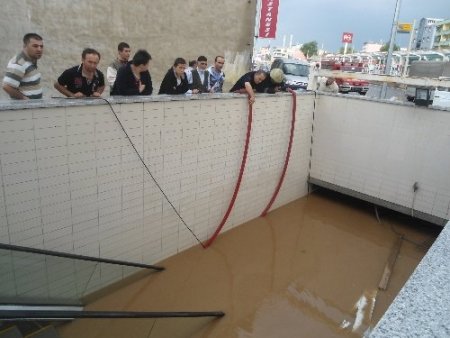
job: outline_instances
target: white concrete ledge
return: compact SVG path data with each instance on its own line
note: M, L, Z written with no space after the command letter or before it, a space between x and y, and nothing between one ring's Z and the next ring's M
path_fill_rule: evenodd
M56 97L48 99L32 100L22 101L24 100L4 100L0 101L0 111L13 110L60 107L75 106L101 105L105 104L104 99L113 104L149 102L187 101L196 100L224 99L243 98L246 96L242 94L228 93L218 93L214 94L196 94L174 95L161 95L139 96L108 96L100 98L84 98L78 99L72 98ZM291 95L288 93L281 92L276 94L258 94L258 97L269 97L274 95L281 96ZM300 95L313 95L315 92L296 92Z
M395 299L370 335L371 338L398 337L450 337L450 225L450 221L444 228L439 236Z

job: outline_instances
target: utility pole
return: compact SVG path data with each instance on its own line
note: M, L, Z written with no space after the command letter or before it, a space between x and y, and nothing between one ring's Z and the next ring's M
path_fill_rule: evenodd
M395 43L396 32L397 30L399 13L400 9L401 0L397 0L396 2L396 6L393 20L391 32L390 42L386 63L385 68L385 72L383 72L387 75L390 75L391 68L392 62L392 55ZM381 94L381 98L386 98L387 83L383 83Z

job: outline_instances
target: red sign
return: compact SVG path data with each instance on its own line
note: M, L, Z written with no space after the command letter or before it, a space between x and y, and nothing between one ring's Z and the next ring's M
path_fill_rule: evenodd
M342 36L342 42L345 43L352 43L353 35L353 33L345 32L344 32Z
M276 34L277 17L278 13L279 0L262 0L261 3L260 19L259 30L259 38L275 38Z

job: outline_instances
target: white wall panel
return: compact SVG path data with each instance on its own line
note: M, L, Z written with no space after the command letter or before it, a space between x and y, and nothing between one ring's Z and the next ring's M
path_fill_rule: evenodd
M108 106L91 104L86 106L72 106L0 111L0 242L81 254L152 264L198 243L173 210L143 166ZM114 104L113 106L131 139L158 183L190 228L201 241L205 241L212 235L222 219L230 201L239 172L247 129L248 108L246 97L235 98L169 101ZM292 101L290 95L259 96L254 108L251 140L245 173L235 206L223 230L227 230L259 215L269 201L281 174L289 140ZM287 203L306 194L313 107L313 95L298 96L296 130L289 168L282 188L273 208ZM113 271L96 267L92 275L88 290L126 275L121 267ZM64 296L73 285L61 285L69 279L63 273L60 285L52 279L52 293ZM22 293L27 292L28 286L21 287Z
M325 182L427 214L445 219L450 219L450 156L448 156L450 147L450 112L414 106L389 104L380 102L330 96L319 96L315 112L312 157L311 177ZM419 187L414 198L413 186L416 181Z

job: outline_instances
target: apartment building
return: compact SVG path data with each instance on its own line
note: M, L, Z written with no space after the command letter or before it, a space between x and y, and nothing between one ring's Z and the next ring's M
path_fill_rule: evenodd
M450 49L450 19L448 19L439 22L435 24L435 28L436 26L434 41L433 45L433 49Z
M415 49L425 50L429 50L433 48L435 38L436 30L436 23L443 21L443 19L437 18L422 18L419 23L418 28L417 26L415 37L416 35L416 40Z

